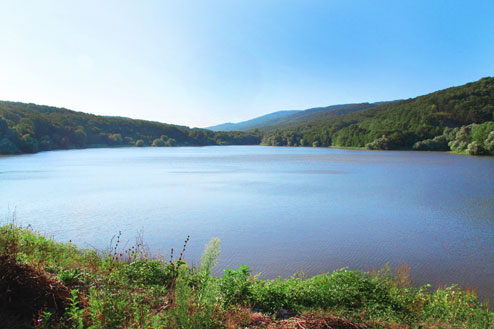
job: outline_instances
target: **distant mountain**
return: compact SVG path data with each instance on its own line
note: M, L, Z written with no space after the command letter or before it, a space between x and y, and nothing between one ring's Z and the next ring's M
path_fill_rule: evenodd
M244 131L254 129L265 126L269 125L274 124L279 120L290 115L302 111L292 110L287 110L285 111L279 111L275 112L252 119L245 121L237 123L226 123L204 128L209 130L218 131Z
M375 107L389 102L378 102L376 103L369 103L349 104L335 105L324 107L311 108L303 111L299 111L288 116L281 118L276 122L257 128L264 132L275 131L273 130L300 126L308 123L322 120L342 115L367 109Z
M249 120L237 123L226 123L205 128L215 131L246 131L254 129L258 129L262 131L268 131L286 127L295 126L308 122L331 116L344 114L365 109L379 105L384 102L379 103L346 104L334 105L324 107L318 107L305 110L298 110L278 111Z

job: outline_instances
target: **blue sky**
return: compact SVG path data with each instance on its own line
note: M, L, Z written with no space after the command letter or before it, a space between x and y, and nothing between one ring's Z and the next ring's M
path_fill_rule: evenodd
M58 106L103 115L117 115L201 127L230 121L237 122L278 110L297 109L353 102L389 100L412 97L494 75L494 1L417 0L413 1L348 0L304 1L233 1L19 1L2 0L0 4L0 99Z

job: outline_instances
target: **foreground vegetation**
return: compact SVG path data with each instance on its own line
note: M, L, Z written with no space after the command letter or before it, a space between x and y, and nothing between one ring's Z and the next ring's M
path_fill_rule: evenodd
M172 252L168 259L148 258L141 240L128 249L121 249L118 235L107 252L99 253L94 250L81 249L70 243L59 243L29 230L9 224L0 228L0 323L9 328L264 328L301 328L292 324L307 318L323 325L305 328L330 328L328 321L339 323L338 328L493 328L494 316L473 292L461 290L453 286L433 291L429 286L415 287L411 285L407 268L402 266L394 275L388 268L371 274L343 269L330 274L323 274L308 278L300 275L288 279L262 280L252 275L247 266L226 270L220 278L210 275L220 252L220 241L214 238L206 247L198 267L189 267L183 258L187 240L180 255L175 259ZM274 322L297 314L304 314L290 320Z

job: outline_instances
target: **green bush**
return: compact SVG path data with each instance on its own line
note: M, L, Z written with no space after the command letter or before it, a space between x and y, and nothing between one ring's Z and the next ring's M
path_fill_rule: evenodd
M448 151L450 150L446 136L442 135L432 138L434 139L429 139L417 142L413 145L413 149L415 150L428 151Z
M174 275L173 270L173 264L165 263L161 261L155 260L139 259L122 268L121 272L131 284L142 285L160 285L168 287Z
M478 141L473 141L472 143L468 144L466 151L467 154L470 155L484 155L486 152L482 145L477 142Z
M494 131L491 131L484 142L485 149L491 154L494 154Z
M197 274L186 266L179 267L179 274L176 281L175 294L175 306L171 313L171 317L172 327L187 329L191 329L202 328L207 329L213 327L215 321L214 315L220 305L217 302L217 297L219 293L219 289L215 278L210 275L210 273L216 264L220 251L220 240L214 237L205 248L201 258L200 270Z
M374 140L373 142L366 144L366 148L372 150L388 150L392 148L391 140L387 137L384 134L383 136Z
M260 280L255 282L252 291L252 306L260 311L275 314L284 311L298 311L302 309L296 299L297 293L300 289L299 280L295 279L285 280L280 278L273 280Z
M252 291L255 278L251 277L251 271L247 265L243 265L236 270L227 268L218 283L219 284L221 297L223 301L226 305L238 305L249 306L252 300Z
M161 139L157 139L153 140L153 141L151 146L156 147L162 147L166 145L164 141Z

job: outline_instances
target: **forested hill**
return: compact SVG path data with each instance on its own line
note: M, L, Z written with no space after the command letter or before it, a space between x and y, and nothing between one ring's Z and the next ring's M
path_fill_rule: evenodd
M262 143L263 145L361 147L372 149L409 149L465 152L469 154L494 154L494 78L490 77L461 86L450 88L415 98L396 102L349 104L298 111L275 117L275 121L254 131L242 132L237 131L221 132L126 118L100 116L53 107L11 102L0 101L0 154L32 153L46 150L97 147L132 146L158 146L245 145Z
M326 120L338 116L371 108L387 103L389 102L366 103L348 104L344 104L313 108L308 109L303 111L299 111L289 116L287 116L276 122L257 128L261 131L268 132L280 129L297 127L319 121Z
M217 132L201 129L191 129L186 127L142 120L134 120L126 118L100 116L53 107L13 102L0 101L0 154L34 153L39 151L93 147L136 146L189 146L239 144L259 144L261 140L260 134L239 132Z
M275 123L284 118L289 117L293 114L302 111L292 110L286 111L279 111L271 113L249 120L241 122L235 123L230 122L221 124L215 126L207 127L206 129L217 131L244 131L252 129L256 129L261 127Z
M384 103L384 102L368 104L370 103L353 104L343 104L312 108L304 110L300 110L280 111L271 113L245 121L237 123L226 123L205 128L215 131L235 131L233 130L244 131L258 129L263 132L276 130L276 129L299 126L306 123L331 117L377 106Z
M467 151L471 154L494 153L494 132L490 134L494 129L494 78L490 77L461 86L450 88L412 99L386 103L367 109L311 121L298 126L275 130L264 134L262 144L267 145L361 147L372 149L406 149Z

